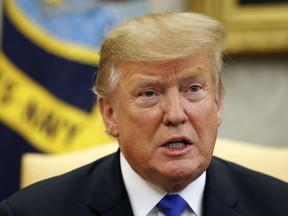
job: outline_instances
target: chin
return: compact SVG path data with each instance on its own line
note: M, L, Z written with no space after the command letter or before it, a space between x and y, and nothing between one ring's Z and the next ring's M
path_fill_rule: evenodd
M175 176L177 175L170 176L166 176L165 180L162 185L160 185L162 189L163 189L167 192L175 192L179 191L183 189L188 185L194 181L194 180L198 178L198 175L195 176L190 174L191 175L187 175Z
M185 160L178 163L175 163L174 161L173 165L168 168L166 173L168 174L166 175L172 177L170 178L179 179L186 179L188 178L194 180L198 178L207 168L209 163L208 162L207 160L203 161L198 161L200 160L195 161L187 160L189 161Z
M181 190L191 183L201 175L205 170L203 171L199 169L191 169L191 167L189 168L181 168L183 169L178 168L177 170L173 169L170 170L170 171L162 173L162 178L165 179L166 184L166 188L165 190L173 191L177 191Z

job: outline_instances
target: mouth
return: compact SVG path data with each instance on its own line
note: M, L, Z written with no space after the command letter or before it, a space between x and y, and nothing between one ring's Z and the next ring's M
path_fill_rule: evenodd
M187 139L178 139L180 140L170 141L168 142L163 146L169 149L182 149L189 145L191 145L191 142Z

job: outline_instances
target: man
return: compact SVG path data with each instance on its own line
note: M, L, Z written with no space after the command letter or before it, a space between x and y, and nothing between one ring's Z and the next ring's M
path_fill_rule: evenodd
M228 162L212 157L217 131L222 121L223 111L223 87L220 79L221 63L221 56L226 44L226 34L221 24L205 16L189 13L163 13L138 17L128 21L111 32L103 43L100 54L100 64L94 91L98 97L98 104L108 133L117 139L119 146L118 152L67 174L38 183L19 192L2 202L0 209L0 216L57 215L81 216L100 215L134 215L138 216L171 215L224 216L264 216L273 215L284 216L288 215L288 185L281 181L252 171Z

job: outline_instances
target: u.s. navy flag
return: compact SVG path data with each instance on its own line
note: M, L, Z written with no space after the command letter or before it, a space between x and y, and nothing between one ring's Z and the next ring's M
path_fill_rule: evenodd
M99 58L97 50L106 30L113 27L119 20L111 15L116 9L95 0L83 0L79 1L71 0L5 0L4 7L2 46L0 57L0 186L0 201L19 189L19 172L21 155L25 152L59 153L76 150L107 142L112 140L104 132L104 128L91 89Z

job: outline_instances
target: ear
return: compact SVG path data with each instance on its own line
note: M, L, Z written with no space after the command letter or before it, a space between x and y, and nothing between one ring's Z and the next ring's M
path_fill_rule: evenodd
M98 105L103 121L106 128L107 133L115 138L119 136L118 126L117 122L115 118L114 111L109 100L104 99L100 97L98 97L97 101Z
M219 98L217 98L216 101L217 111L217 115L218 127L222 124L223 118L223 99Z

